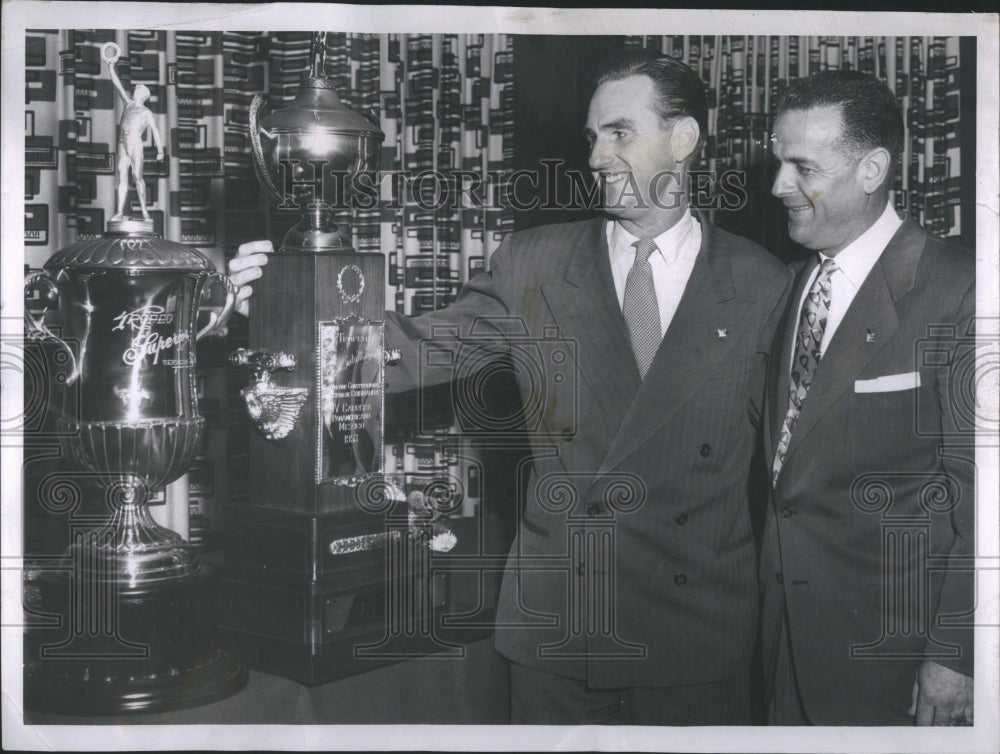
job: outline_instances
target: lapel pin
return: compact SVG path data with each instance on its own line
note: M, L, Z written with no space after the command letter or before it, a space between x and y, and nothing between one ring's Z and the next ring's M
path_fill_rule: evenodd
M876 333L868 329L866 336L866 343L873 343L876 338Z
M717 328L717 337L721 339L727 337L728 333L728 328Z

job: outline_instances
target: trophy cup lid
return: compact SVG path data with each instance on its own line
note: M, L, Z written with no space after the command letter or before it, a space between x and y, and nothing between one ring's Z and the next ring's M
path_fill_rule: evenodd
M64 269L151 271L171 271L214 272L215 268L210 261L198 250L173 241L155 236L150 232L124 233L108 232L99 238L77 241L53 254L44 265L45 270L56 271Z
M261 119L261 126L269 131L283 131L298 132L322 130L348 135L368 136L380 141L384 139L384 134L379 127L361 115L344 105L329 80L319 75L306 78L293 101L288 107L276 111Z

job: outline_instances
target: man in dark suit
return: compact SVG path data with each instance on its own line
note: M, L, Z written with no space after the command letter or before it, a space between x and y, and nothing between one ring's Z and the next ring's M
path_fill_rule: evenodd
M403 356L388 376L396 390L463 376L428 354L428 348L454 349L455 338L503 353L543 354L543 361L517 372L524 404L540 407L530 427L532 456L521 517L499 594L495 647L511 661L511 719L515 723L749 724L750 718L749 666L756 632L757 598L754 544L747 500L748 475L760 417L767 356L790 281L789 272L762 248L718 229L689 210L686 194L687 173L708 130L704 85L688 67L673 59L637 52L608 66L591 100L585 132L590 144L590 163L609 217L513 233L491 257L489 272L471 279L452 306L411 319L389 312L387 337ZM236 274L260 255L230 265ZM246 283L258 273L248 272L237 281ZM561 389L559 375L574 387Z
M773 494L765 528L761 568L765 673L772 721L778 724L869 725L972 723L972 629L975 490L972 423L967 410L975 364L971 325L975 307L974 257L929 235L912 220L900 220L888 200L891 177L903 147L903 123L899 106L884 84L854 71L828 71L792 84L780 104L772 142L779 166L772 191L786 206L791 240L817 252L799 270L769 366L765 436L766 456L771 462Z

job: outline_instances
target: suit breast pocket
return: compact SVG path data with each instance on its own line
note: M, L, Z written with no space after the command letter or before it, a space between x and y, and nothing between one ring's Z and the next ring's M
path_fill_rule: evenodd
M855 473L904 470L924 463L925 459L920 459L914 454L915 445L920 439L920 414L926 402L936 400L931 386L923 386L879 392L855 392L849 397L848 432L845 441L849 445L851 463Z

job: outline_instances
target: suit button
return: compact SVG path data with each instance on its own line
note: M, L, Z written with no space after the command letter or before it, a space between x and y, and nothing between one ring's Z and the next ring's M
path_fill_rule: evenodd
M799 512L794 508L786 506L782 508L780 512L783 517L789 518Z
M673 581L676 586L682 587L686 585L688 578L685 573L679 573L674 575Z
M688 519L688 515L686 513L682 513L677 515L674 520L676 525L681 526L685 525Z
M775 578L777 583L779 584L783 584L783 577L782 572L779 571L775 572Z
M601 515L603 511L602 505L598 503L592 503L587 506L586 511L588 516L595 517Z
M585 564L581 562L577 567L576 571L579 576L584 576L585 574Z
M700 453L701 457L706 458L710 456L712 452L712 448L710 444L706 443L700 447Z
M561 432L561 437L564 442L570 442L574 439L574 434L570 428L564 428Z

